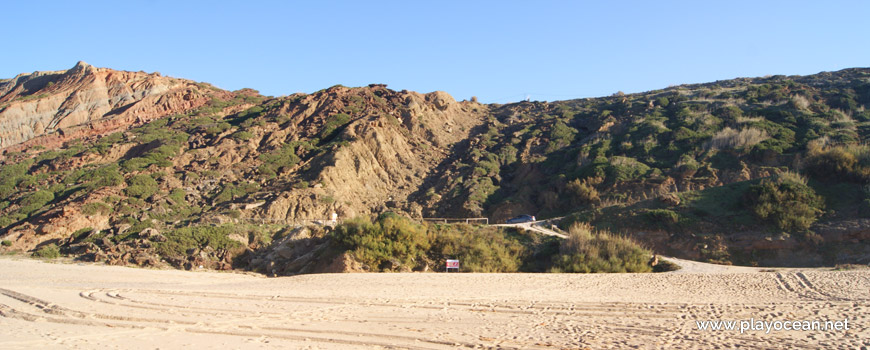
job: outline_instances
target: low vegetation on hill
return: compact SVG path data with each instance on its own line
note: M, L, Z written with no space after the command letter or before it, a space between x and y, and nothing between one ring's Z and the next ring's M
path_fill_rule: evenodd
M485 105L472 101L456 101L442 91L428 94L391 90L382 85L354 88L337 86L313 93L270 98L248 89L227 93L204 84L190 85L209 100L186 111L103 134L88 134L65 141L60 148L28 147L3 153L0 171L0 250L54 253L46 247L53 243L60 253L115 263L149 264L164 261L176 266L235 267L291 227L325 221L334 213L346 221L333 232L310 240L321 244L332 239L374 271L439 266L447 256L461 256L469 271L644 271L644 251L631 242L638 242L655 252L715 262L765 265L867 263L870 234L870 110L870 69L849 69L809 76L746 78L590 99ZM561 227L574 233L564 245L511 230L465 226L422 224L380 214L393 211L404 217L487 217L496 223L519 214L564 218ZM322 245L333 254L337 246Z

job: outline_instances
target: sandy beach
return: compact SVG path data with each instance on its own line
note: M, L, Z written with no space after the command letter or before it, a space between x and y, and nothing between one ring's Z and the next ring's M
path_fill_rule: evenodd
M864 349L870 347L870 271L827 271L816 269L705 268L706 264L694 264L676 273L652 274L467 274L463 273L329 274L268 278L253 274L156 270L72 263L52 263L17 257L0 257L0 349L174 349L187 348L258 349L445 349L468 348L526 349L600 349L604 348L691 349L769 348L774 349ZM718 330L698 330L697 321L847 321L849 330Z

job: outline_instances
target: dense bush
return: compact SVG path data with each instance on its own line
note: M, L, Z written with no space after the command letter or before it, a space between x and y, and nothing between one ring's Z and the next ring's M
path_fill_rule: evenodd
M824 203L821 197L817 195L811 187L807 186L806 179L794 173L784 172L773 177L762 180L760 184L749 187L747 196L753 213L761 219L769 221L779 228L785 231L802 231L808 229L818 218L822 213Z
M353 252L358 260L374 269L382 269L392 267L392 259L406 266L415 266L417 261L429 248L429 244L424 226L394 215L383 215L374 223L364 218L355 218L344 222L334 230L333 235L338 242Z
M612 272L648 272L652 271L649 261L652 254L630 238L616 235L603 231L594 232L589 224L576 223L569 228L568 238L561 243L559 254L554 258L552 272L585 273Z
M446 259L459 259L461 263L461 270L471 272L519 272L531 257L532 249L503 229L491 228L477 228L467 225L429 225L428 237L431 242L431 248L428 254L429 258L439 266L443 266Z

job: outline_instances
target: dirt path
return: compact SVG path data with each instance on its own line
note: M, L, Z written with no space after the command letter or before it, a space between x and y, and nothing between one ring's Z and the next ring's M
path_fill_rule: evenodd
M659 259L670 261L680 266L681 270L674 271L671 273L709 273L713 274L732 273L750 273L777 270L781 270L782 268L778 268L774 269L770 268L763 268L739 266L723 265L699 262L671 257L659 256ZM809 269L812 270L823 270L821 269Z
M576 349L593 348L690 349L705 348L858 349L869 346L870 271L845 272L791 269L772 272L725 270L709 271L707 264L687 264L681 272L657 274L447 274L425 273L387 274L329 274L274 278L246 274L143 269L92 265L51 263L5 257L0 259L0 349L184 348L417 349L497 348L502 349ZM850 330L746 332L698 330L696 320L749 320L849 320Z
M545 235L553 236L564 239L567 238L567 235L546 227L546 226L550 225L548 220L543 220L539 221L529 222L524 223L512 224L495 224L490 226L507 227L511 227L522 228L522 229L539 233Z

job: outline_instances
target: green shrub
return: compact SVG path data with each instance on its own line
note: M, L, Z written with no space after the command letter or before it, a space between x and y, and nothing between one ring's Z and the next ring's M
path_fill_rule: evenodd
M77 242L79 241L93 231L93 228L89 227L87 227L78 230L71 234L70 237L72 241L73 242Z
M168 197L177 204L185 204L186 202L185 198L186 194L186 193L183 189L179 188L174 188L170 193Z
M45 246L44 246L32 253L32 257L47 259L54 259L60 257L60 251L56 244L50 244Z
M49 203L54 200L55 196L51 191L43 190L38 190L23 198L21 202L21 207L19 210L19 212L26 215L30 215L37 211L41 209Z
M672 210L666 209L650 209L644 212L645 217L649 222L658 227L665 228L669 227L672 225L677 224L680 220L680 215Z
M18 221L14 218L9 216L3 216L1 217L0 218L0 228L4 228Z
M770 222L784 231L800 231L807 230L818 218L822 213L824 205L823 199L815 193L813 189L807 185L805 179L795 173L785 172L772 177L762 180L760 184L751 186L748 191L747 196L753 212L759 218Z
M350 122L351 118L348 114L343 113L339 113L330 116L327 118L318 136L321 140L325 142L330 140L336 134L338 129L346 124Z
M245 141L250 139L254 137L254 136L251 132L245 131L238 131L231 135L231 137L237 140L241 141Z
M2 242L0 242L0 245L7 247L11 246L12 245L12 241L8 240L2 240Z
M150 175L144 174L138 174L127 180L128 186L125 190L125 192L128 196L145 199L155 194L158 190L158 184Z
M576 223L569 228L568 238L561 243L558 255L554 257L552 272L587 273L612 272L648 272L653 271L648 261L652 255L650 251L644 248L630 238L611 234L605 231L594 232L588 224Z
M499 172L500 166L497 161L486 160L482 160L478 162L473 170L473 174L476 176L496 176Z
M665 97L660 97L656 99L656 105L665 108L663 107L667 107L670 103L670 101Z
M493 184L491 177L481 177L483 178L472 179L466 183L469 192L468 199L471 201L476 202L481 204L486 202L490 195L494 193L499 188Z

